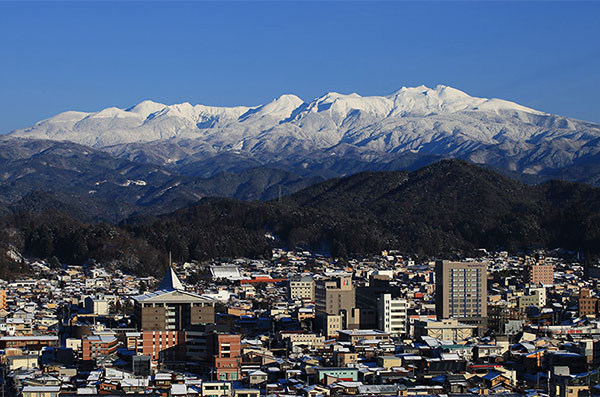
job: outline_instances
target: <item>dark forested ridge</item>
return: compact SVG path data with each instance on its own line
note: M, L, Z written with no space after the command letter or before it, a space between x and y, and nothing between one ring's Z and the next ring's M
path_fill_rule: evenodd
M261 203L226 199L208 198L186 208L162 216L142 215L130 217L118 226L101 223L85 223L65 214L59 205L44 206L44 195L30 197L34 211L23 205L16 215L8 213L3 219L0 249L11 247L27 256L58 260L69 263L81 263L92 259L142 273L161 273L170 250L175 260L201 260L218 257L269 257L272 246L301 247L337 256L375 253L387 248L420 255L441 255L466 254L477 248L516 250L532 247L563 248L594 254L600 253L600 189L586 185L556 181L530 186L490 170L459 160L444 160L413 172L364 172L349 177L329 180L275 201ZM267 232L276 238L265 236Z

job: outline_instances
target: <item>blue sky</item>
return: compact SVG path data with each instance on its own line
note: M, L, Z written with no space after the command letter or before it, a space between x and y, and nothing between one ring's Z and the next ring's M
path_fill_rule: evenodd
M60 2L0 2L0 133L21 128L65 110L95 111L110 106L127 107L147 99L169 104L185 101L220 106L261 104L284 93L293 93L308 101L329 91L383 96L403 86L446 84L475 96L504 98L551 113L600 122L600 2L288 2L148 2Z

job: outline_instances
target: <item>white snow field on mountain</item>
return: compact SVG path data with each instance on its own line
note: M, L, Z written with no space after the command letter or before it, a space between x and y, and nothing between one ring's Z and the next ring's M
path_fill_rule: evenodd
M434 88L420 87L403 88L387 96L361 96L357 94L346 95L333 92L307 102L294 95L283 95L266 104L257 106L215 107L185 103L169 105L146 101L127 109L110 107L94 113L68 111L11 133L15 137L69 141L102 149L121 156L146 150L166 164L185 160L188 155L208 157L225 152L232 152L258 158L264 163L269 158L331 149L330 154L342 157L352 147L369 161L392 154L412 153L464 158L480 164L488 164L511 170L535 174L547 169L564 167L596 156L600 151L600 125L545 113L509 101L474 97L451 87L440 85Z

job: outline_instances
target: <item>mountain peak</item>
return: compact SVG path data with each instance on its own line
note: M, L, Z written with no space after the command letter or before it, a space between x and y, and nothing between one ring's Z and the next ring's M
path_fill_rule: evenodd
M159 111L165 108L166 105L149 100L144 100L138 104L125 110L132 113L136 113L145 119L151 114Z
M249 110L247 112L240 116L240 122L252 118L259 118L265 116L269 116L281 120L288 118L292 113L295 110L299 107L304 104L303 100L297 96L292 94L283 94L268 103Z

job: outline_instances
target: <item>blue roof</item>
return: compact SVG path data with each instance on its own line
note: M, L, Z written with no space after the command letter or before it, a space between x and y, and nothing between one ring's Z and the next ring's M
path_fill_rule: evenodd
M444 383L446 381L447 377L446 375L440 375L430 379L434 382L440 383Z

